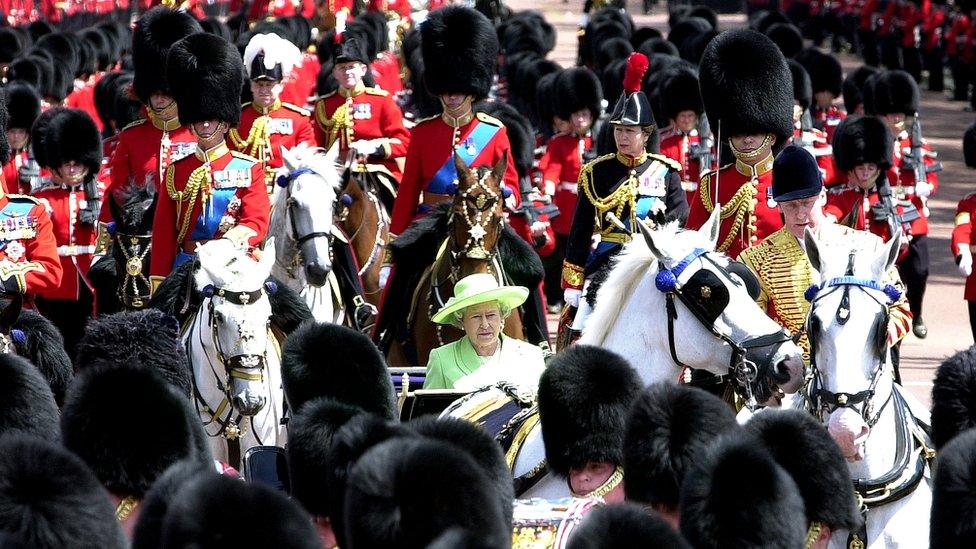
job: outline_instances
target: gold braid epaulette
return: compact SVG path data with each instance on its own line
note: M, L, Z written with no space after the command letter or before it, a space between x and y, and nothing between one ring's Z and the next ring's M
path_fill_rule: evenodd
M325 106L324 101L320 101L316 106L316 120L319 122L323 129L328 131L327 138L327 143L322 147L328 150L334 144L337 139L344 137L347 145L352 136L351 132L354 123L351 116L348 102L344 102L336 109L331 117L327 117L324 110ZM344 132L341 136L339 132Z
M580 173L578 187L583 190L584 196L593 206L595 210L595 229L599 229L599 234L603 235L616 232L616 227L611 224L604 230L605 213L612 212L617 218L622 219L625 207L630 206L630 227L635 227L636 211L634 204L637 196L636 179L632 176L623 182L605 198L598 196L593 188L594 184L592 174L594 166L600 162L615 158L616 154L607 154L599 157L583 166Z
M269 116L263 115L255 119L248 136L246 140L241 138L236 128L232 128L229 133L232 142L236 149L256 158L261 158L269 139L268 128L268 124Z
M206 164L196 167L191 174L183 191L176 191L175 186L175 171L172 165L167 168L166 175L166 187L168 196L173 200L176 206L176 220L179 228L176 242L182 242L189 230L193 210L200 194L201 188L209 173ZM187 208L183 210L183 203L187 203Z
M733 220L726 238L717 247L717 251L724 252L728 250L740 231L746 215L754 210L753 200L756 188L751 181L746 181L734 194L727 204L721 205L720 214L721 221L733 216ZM700 198L706 211L711 214L714 209L714 204L710 192L710 179L713 172L708 172L701 180L699 187Z

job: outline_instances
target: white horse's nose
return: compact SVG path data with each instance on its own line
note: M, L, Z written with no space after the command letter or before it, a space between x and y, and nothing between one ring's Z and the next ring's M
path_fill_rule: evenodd
M246 390L239 395L233 397L233 406L244 416L251 416L255 415L262 410L266 403L266 398Z
M864 421L860 413L848 408L841 408L831 413L828 422L828 432L838 445L847 461L858 461L864 458L864 449L866 441L870 433L870 428Z

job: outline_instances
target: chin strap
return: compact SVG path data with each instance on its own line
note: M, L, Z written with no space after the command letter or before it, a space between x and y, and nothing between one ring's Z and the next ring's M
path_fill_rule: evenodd
M601 498L619 486L623 479L624 474L623 467L619 465L615 467L614 471L608 479L600 486L592 491L585 494L580 494L570 489L574 497L594 498L599 497Z

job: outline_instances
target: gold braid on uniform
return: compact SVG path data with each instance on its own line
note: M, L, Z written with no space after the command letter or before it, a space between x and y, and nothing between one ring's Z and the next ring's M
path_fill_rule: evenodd
M320 101L316 108L316 118L321 125L323 129L327 130L327 143L322 147L328 150L334 144L337 139L341 139L340 146L347 146L352 139L354 123L350 111L349 104L352 98L347 98L347 100L335 110L331 118L327 117L324 111L324 101Z
M137 506L139 502L139 500L131 496L123 497L116 508L116 519L120 522L125 521L131 514Z
M615 467L614 471L608 479L599 487L585 494L577 494L574 492L573 496L590 498L603 497L617 487L622 482L624 475L624 469L619 465Z
M823 528L823 523L815 521L809 525L804 545L804 549L812 549L814 545L819 538Z
M208 164L203 164L195 169L191 174L183 191L177 191L174 186L175 171L172 166L167 168L166 177L166 189L169 196L175 203L177 224L179 228L177 242L182 242L189 231L193 210L202 188L206 199L210 192L210 172ZM182 204L187 202L187 208L183 211Z
M592 162L585 165L581 170L579 187L583 190L584 195L594 207L597 227L602 238L614 233L617 237L616 227L612 224L608 224L604 229L604 221L606 212L612 212L618 219L622 219L624 209L629 206L629 227L636 227L636 210L635 205L637 194L637 178L632 174L625 180L612 192L605 198L598 196L593 188L593 180L592 173L593 167L597 162L616 157L615 153L600 157Z
M269 115L262 115L256 119L253 123L247 139L242 139L236 128L232 128L229 133L233 144L236 149L258 159L267 160L262 153L268 148L269 138L268 123L269 119Z
M735 216L727 236L718 246L716 251L725 252L730 248L733 241L737 238L747 213L752 215L755 205L754 198L755 188L754 183L750 181L740 187L727 204L723 205L720 210L720 219L724 220L730 217ZM711 214L714 208L710 193L711 181L703 181L699 186L699 194L706 211ZM750 231L755 231L755 227L750 225Z

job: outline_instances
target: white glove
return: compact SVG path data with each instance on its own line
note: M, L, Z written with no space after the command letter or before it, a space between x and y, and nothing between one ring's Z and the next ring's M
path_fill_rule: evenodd
M933 185L927 182L923 182L915 185L915 194L920 197L925 198L929 197L934 189Z
M960 273L967 277L972 274L973 262L972 254L967 251L963 251L958 257L958 263L957 263Z
M383 265L379 273L379 277L378 282L380 289L385 289L387 285L389 277L392 267L391 265Z
M377 152L379 148L374 141L368 140L362 141L354 141L349 147L358 155L365 156L367 157Z
M247 249L249 246L249 239L256 235L256 232L249 227L242 225L238 225L231 228L224 233L223 238L229 240L237 247L241 249Z
M571 288L566 288L564 291L564 302L568 305L575 307L578 307L583 290Z

